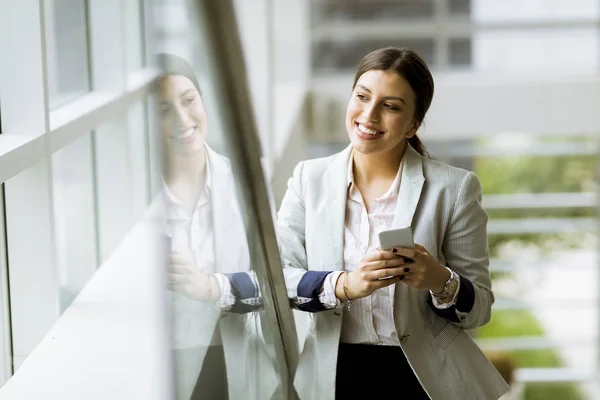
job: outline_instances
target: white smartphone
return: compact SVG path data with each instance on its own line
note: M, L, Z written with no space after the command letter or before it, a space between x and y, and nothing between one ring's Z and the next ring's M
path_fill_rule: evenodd
M384 250L388 250L394 247L414 248L413 234L411 227L404 227L406 228L401 228L383 231L378 234L380 243L380 247Z

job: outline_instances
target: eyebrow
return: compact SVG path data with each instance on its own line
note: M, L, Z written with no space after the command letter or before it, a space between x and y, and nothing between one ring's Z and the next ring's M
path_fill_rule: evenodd
M189 89L188 89L181 94L180 97L181 98L191 93L195 89L191 88ZM162 100L160 101L161 105L170 105L170 102L168 101Z
M180 96L181 97L183 97L187 95L195 89L191 88L183 92Z
M388 96L384 98L386 99L393 100L398 100L405 104L406 104L405 100L401 97L395 96ZM363 85L359 84L356 86L371 94L371 90L366 87Z

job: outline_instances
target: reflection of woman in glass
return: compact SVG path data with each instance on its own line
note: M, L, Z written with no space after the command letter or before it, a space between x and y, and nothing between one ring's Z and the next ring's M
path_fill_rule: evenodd
M170 246L168 280L172 291L171 300L174 342L175 380L178 397L182 399L210 396L215 399L225 399L239 389L246 378L240 357L244 352L244 316L233 314L221 319L221 309L232 309L231 286L225 274L249 270L249 258L243 221L235 200L233 183L230 166L227 160L213 151L206 145L207 117L199 85L191 67L183 60L175 56L162 54L159 58L165 73L158 83L160 122L164 153L163 195ZM243 312L245 307L237 305L233 311Z

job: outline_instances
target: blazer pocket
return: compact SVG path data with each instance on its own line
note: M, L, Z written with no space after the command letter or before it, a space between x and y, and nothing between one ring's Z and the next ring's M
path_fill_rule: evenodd
M451 345L452 343L460 333L463 329L447 321L445 327L435 335L435 339L438 345L443 349L445 349Z

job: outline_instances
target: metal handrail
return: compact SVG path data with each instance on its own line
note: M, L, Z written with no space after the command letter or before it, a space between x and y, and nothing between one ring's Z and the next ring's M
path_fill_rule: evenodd
M208 76L214 89L217 112L222 123L225 139L225 146L230 156L239 200L244 216L252 263L258 277L269 329L272 336L280 380L285 398L296 398L292 383L299 352L295 325L287 294L267 188L260 158L260 142L248 87L244 59L232 0L195 0L195 9L201 34L201 44L204 48Z

